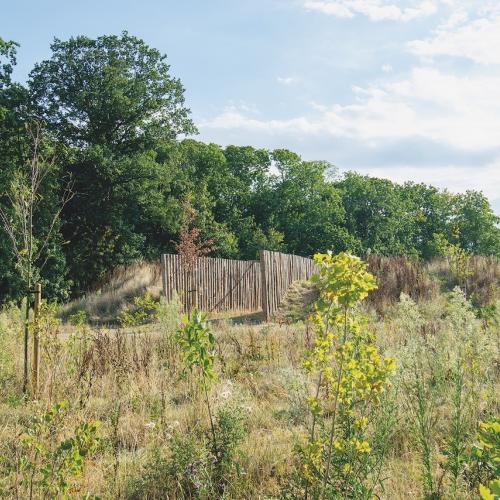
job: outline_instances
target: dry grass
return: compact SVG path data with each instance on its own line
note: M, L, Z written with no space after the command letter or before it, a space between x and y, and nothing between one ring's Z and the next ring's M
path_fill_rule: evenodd
M161 285L160 265L155 263L139 262L127 267L121 266L115 269L107 278L102 286L90 292L85 296L62 307L60 312L62 317L66 318L80 310L85 311L90 321L96 323L114 322L120 311L136 297L143 295L145 292L149 292L156 298L160 297Z
M175 436L192 437L199 443L209 434L208 414L199 387L192 376L185 376L172 335L176 325L155 323L125 330L85 326L77 328L64 324L47 333L44 343L39 401L23 402L21 395L22 321L16 308L0 313L0 457L10 459L20 452L20 436L25 432L32 416L56 401L66 400L70 404L60 432L69 436L80 422L96 419L102 422L100 447L74 485L80 497L87 492L105 498L182 498L168 490L157 497L141 483L148 474L159 472L158 485L165 476L164 462L155 461L155 452L167 463L172 455L172 443ZM227 498L277 498L287 485L295 469L294 445L304 434L309 416L305 402L311 383L302 369L302 360L313 339L307 322L293 323L291 319L302 319L309 300L302 298L313 292L309 286L298 284L288 295L281 323L262 324L254 315L233 318L228 314L219 315L211 321L217 341L217 379L209 393L215 411L229 402L243 409L245 417L245 435L236 453L242 474L228 482ZM379 274L381 294L366 311L368 318L367 328L377 333L380 350L401 360L411 335L453 338L445 319L449 300L422 275L422 269L396 259L371 262ZM422 498L421 469L411 422L403 404L403 393L398 393L395 406L396 418L390 447L383 473L385 489L376 493L383 499ZM114 318L117 309L130 297L157 286L158 277L155 266L141 264L130 270L116 272L109 286L66 309L64 314L83 308L95 318ZM482 362L491 368L491 378L480 387L480 403L475 410L477 419L498 412L498 330L478 322L477 328L490 353ZM398 294L408 289L407 280L417 287L416 294L424 324L416 329L411 316L405 316L397 302ZM498 278L498 269L484 259L475 263L478 276L472 280L481 292ZM431 273L447 272L442 262L431 267ZM445 403L437 409L440 416L450 414L449 406ZM474 495L463 485L458 497L466 498ZM4 472L0 459L0 492ZM435 430L446 432L441 421ZM436 465L436 474L441 474L440 465ZM376 313L382 306L384 315ZM480 278L481 271L489 276Z
M89 345L81 352L68 340L46 339L40 402L21 403L15 383L9 384L10 398L2 397L0 401L0 454L10 454L19 447L18 438L32 414L56 401L66 400L71 403L64 430L67 434L80 422L97 419L102 422L103 446L88 465L86 472L76 483L79 489L106 498L128 498L131 494L131 481L143 474L154 450L159 450L168 458L170 442L174 434L202 436L209 433L208 416L199 390L192 377L182 377L182 367L176 351L157 325L149 325L125 333L119 330L87 330ZM308 382L301 368L301 362L310 340L306 325L248 324L234 324L228 318L213 322L218 344L218 380L210 393L215 409L232 400L244 409L246 417L246 435L238 450L238 460L244 473L236 482L229 485L230 498L270 498L278 496L294 470L294 445L303 433L308 417L305 401ZM419 461L406 423L404 418L398 421L384 473L387 478L384 492L379 492L383 498L396 499L410 496L417 499L421 494ZM382 321L373 313L369 322L377 330L381 349L397 356L404 341L401 319L389 313L390 318ZM439 322L440 308L436 305L428 320L438 332L442 326ZM20 348L20 339L16 337L11 348Z
M388 306L398 301L401 293L405 293L415 300L430 299L437 294L438 288L437 283L431 279L426 267L425 263L418 261L413 261L403 257L392 257L370 256L368 259L369 269L377 278L378 288L370 295L368 300L370 304L374 306L378 313L382 313L386 310Z

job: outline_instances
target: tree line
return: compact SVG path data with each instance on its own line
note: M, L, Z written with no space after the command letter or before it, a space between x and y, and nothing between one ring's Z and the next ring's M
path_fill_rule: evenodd
M500 228L486 196L474 190L459 195L424 184L411 183L399 184L350 172L340 176L333 165L324 161L305 161L297 153L284 149L267 150L248 146L221 146L193 140L197 131L185 102L182 82L171 75L166 56L125 31L117 36L103 36L93 39L81 35L65 41L54 39L51 58L36 64L23 85L12 78L18 44L0 39L0 214L0 302L17 299L26 293L26 279L21 271L27 254L32 256L33 267L51 299L65 300L83 293L98 284L113 267L140 259L158 259L161 252L174 252L186 220L186 207L202 241L211 241L212 255L253 260L262 248L304 255L331 250L365 254L398 255L427 259L440 254L443 242L457 245L471 253L500 256ZM33 196L30 173L35 163L43 174ZM30 199L33 203L32 219L23 212ZM32 228L30 249L21 236ZM18 249L13 251L13 235Z

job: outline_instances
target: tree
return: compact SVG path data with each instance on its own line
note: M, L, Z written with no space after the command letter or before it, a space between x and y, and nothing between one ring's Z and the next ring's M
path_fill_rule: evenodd
M271 189L267 191L264 205L270 207L271 213L267 216L275 228L284 235L284 243L287 251L303 255L311 255L318 251L332 250L339 251L348 249L357 250L358 242L348 234L345 228L345 212L339 190L327 178L333 168L329 163L320 161L304 161L296 154L286 150L274 150L272 154L273 162L279 173L271 180Z
M196 226L196 213L191 204L190 200L186 199L183 203L184 217L183 223L179 235L179 240L176 245L177 254L181 257L184 268L190 271L196 263L197 259L206 255L212 252L212 246L214 240L200 241L200 231Z
M465 250L474 254L500 256L500 229L498 225L500 222L500 217L496 216L491 208L488 200L483 193L474 191L467 191L466 193L458 197L455 207L455 217L453 222L460 246Z
M411 236L415 228L415 222L402 194L402 188L388 180L364 176L349 171L337 185L342 192L342 203L346 213L347 227L348 232L362 242L362 250L366 253L370 252L383 255L414 255L418 252L414 247Z
M404 245L408 248L412 248L418 256L428 260L440 253L438 239L444 239L450 242L452 238L452 230L451 223L453 216L453 209L457 196L429 185L407 182L400 189L406 214L402 216L405 222L405 233L408 237Z
M165 55L124 31L120 36L104 36L93 39L81 36L64 41L54 40L51 58L36 65L30 75L29 86L35 113L46 122L53 136L72 150L65 163L65 170L73 176L77 195L64 210L63 237L69 242L65 249L77 293L84 291L97 282L114 266L164 252L181 224L180 195L176 193L174 203L169 195L174 180L169 161L157 161L158 151L181 134L194 133L195 129L184 103L184 90L179 80L170 75ZM162 238L162 244L150 239Z
M6 41L0 38L0 149L2 153L0 157L0 207L4 206L7 201L4 194L9 188L14 171L20 163L20 157L23 153L24 147L23 135L18 133L22 128L22 124L19 118L19 104L25 100L19 98L23 91L22 87L13 83L11 77L13 69L16 63L16 48L18 44L12 41ZM7 299L13 297L19 287L19 281L14 270L13 257L8 239L3 233L0 242L0 297Z
M63 207L73 196L72 185L69 181L59 206L52 212L50 221L41 231L36 229L37 215L41 213L43 198L42 193L44 184L54 169L55 159L51 152L44 143L42 131L39 124L28 125L27 130L32 146L31 157L25 168L16 172L12 179L9 191L3 193L8 201L7 208L0 207L0 223L9 240L17 269L26 294L26 317L24 341L24 373L23 392L26 392L28 377L28 326L31 288L35 282L40 280L41 274L51 255L50 249L51 241L58 227L59 218Z
M127 153L146 150L162 140L175 138L180 134L194 133L196 129L184 104L184 90L179 79L172 77L169 72L166 56L125 31L119 36L101 36L96 39L80 36L64 41L55 39L51 47L53 57L36 65L30 74L29 85L38 113L49 125L54 134L68 145L75 146L104 145L115 152Z

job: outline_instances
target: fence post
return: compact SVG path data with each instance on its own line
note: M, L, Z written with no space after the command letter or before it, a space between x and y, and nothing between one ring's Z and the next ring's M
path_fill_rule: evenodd
M166 272L167 274L166 265L166 254L162 254L161 256L160 263L161 263L160 268L162 283L162 289L163 295L166 299L167 297L167 279Z
M268 302L267 281L266 258L266 251L262 250L260 253L261 280L262 282L262 299L261 297L262 306L264 321L268 321Z
M38 394L39 370L39 363L40 359L39 348L39 329L38 320L40 316L41 302L42 295L41 288L41 284L39 283L35 285L34 296L34 321L33 344L33 355L32 378L32 385L33 397L36 398Z

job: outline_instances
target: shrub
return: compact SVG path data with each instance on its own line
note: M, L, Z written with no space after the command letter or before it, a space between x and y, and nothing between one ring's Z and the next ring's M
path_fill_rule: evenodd
M169 443L168 456L162 455L161 449L155 448L151 456L141 471L139 477L129 483L128 490L128 497L135 499L143 498L154 499L166 498L172 496L176 498L190 498L207 499L223 497L228 486L233 480L239 478L240 468L235 458L235 454L237 447L245 435L244 422L244 416L240 408L232 404L226 404L217 411L214 421L214 425L217 435L217 450L212 439L206 440L203 436L174 434Z
M66 415L66 403L58 403L46 411L36 416L26 427L17 450L15 463L6 464L6 468L10 473L7 479L6 490L13 490L17 492L17 496L23 498L47 498L66 497L73 486L73 480L83 472L86 460L95 452L99 442L98 430L99 422L85 422L77 426L73 434L68 437L61 437L61 431Z
M479 489L482 499L489 500L494 498L500 494L500 418L493 418L485 422L481 421L476 443L473 447L471 453L472 465L477 483L481 483Z
M226 404L218 409L215 419L215 431L217 438L217 447L211 446L211 453L215 457L214 468L212 475L212 481L215 487L215 491L222 495L226 489L227 485L234 476L238 476L240 472L240 468L235 456L236 449L245 436L244 415L240 407L233 404Z
M158 313L159 305L150 292L146 292L144 295L133 298L133 307L129 306L122 310L118 318L119 323L124 327L129 327L138 326L145 323L150 322L156 319Z
M370 428L372 417L387 386L387 379L394 366L394 362L391 358L381 359L372 337L354 311L354 307L376 287L374 276L367 272L366 265L358 258L345 253L334 256L327 254L316 254L315 260L320 269L314 280L318 285L320 296L315 305L315 312L311 317L316 333L314 345L305 362L306 369L317 377L315 394L308 399L312 417L308 443L298 450L301 467L300 477L306 499L309 494L314 498L332 498L341 497L370 498L379 479L376 470L382 462L382 456L376 456L370 436L374 434ZM377 446L377 451L385 448Z

